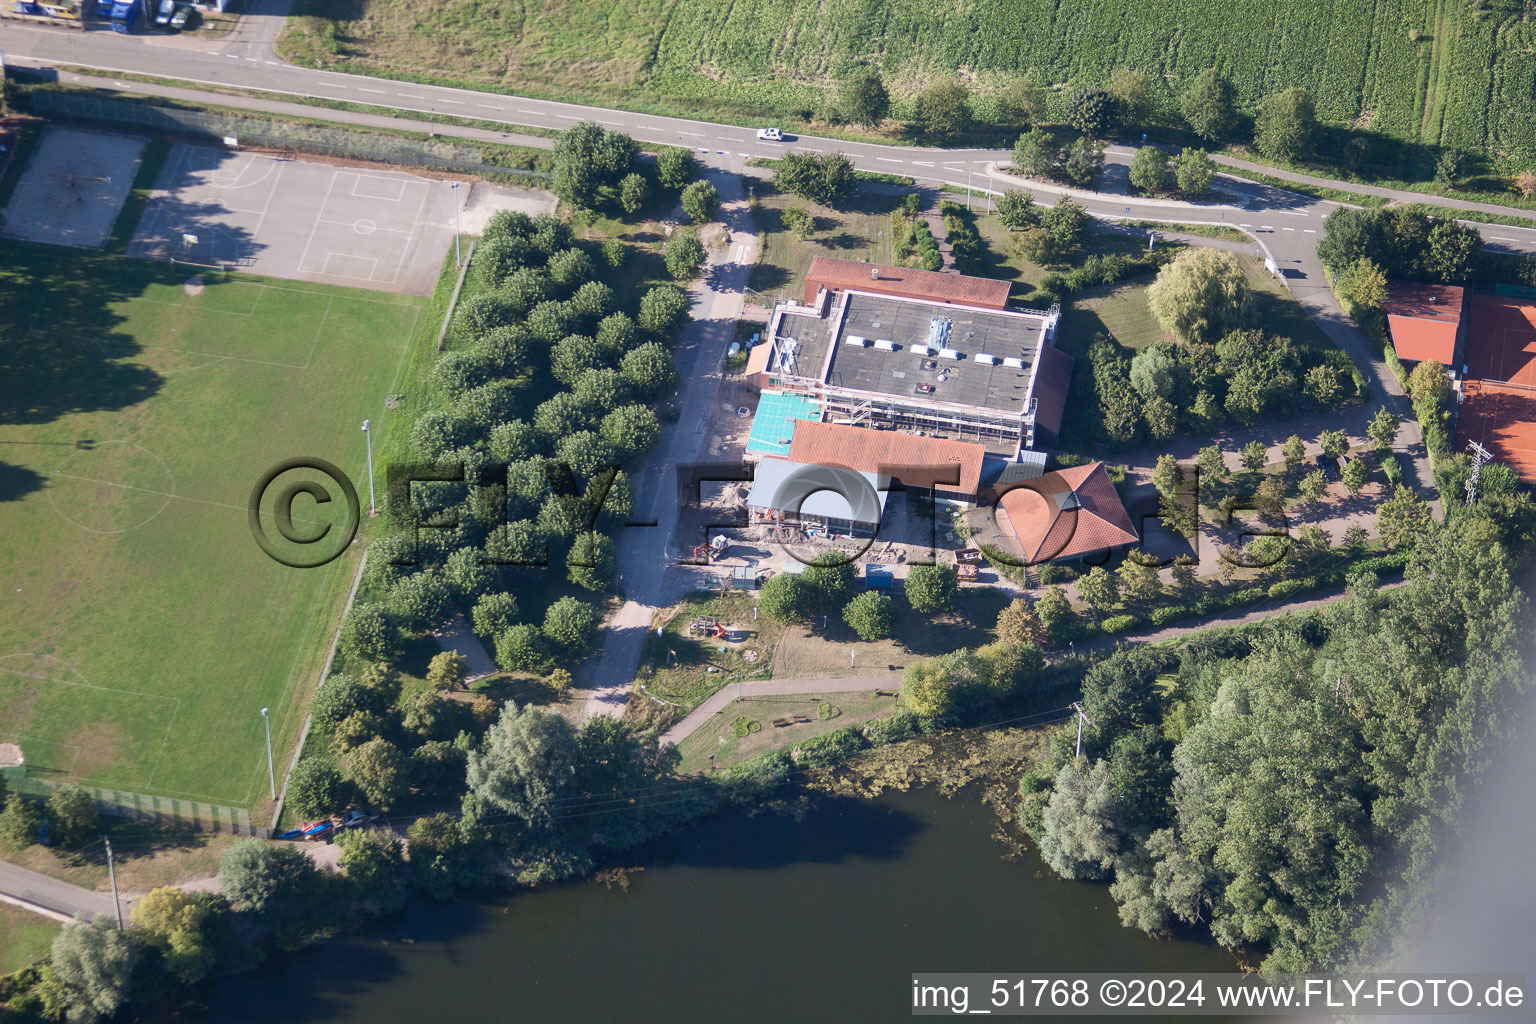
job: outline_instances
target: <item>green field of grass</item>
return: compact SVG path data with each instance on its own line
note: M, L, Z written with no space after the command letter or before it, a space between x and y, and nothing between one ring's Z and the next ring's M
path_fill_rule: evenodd
M1311 89L1324 120L1370 128L1397 139L1536 157L1536 21L1518 0L1490 0L1475 7L1463 0L1317 0L1309 3L1235 5L1226 0L1177 0L1151 5L1112 0L964 0L958 3L770 0L749 4L721 4L703 0L531 0L446 0L429 5L399 0L301 0L280 48L291 60L352 70L465 83L560 99L582 99L696 116L815 118L826 106L838 79L859 63L877 64L892 84L897 119L911 114L911 97L931 80L960 71L978 90L977 114L985 121L993 107L987 94L1007 78L1031 72L1051 84L1098 85L1121 66L1142 70L1161 88L1160 101L1170 109L1181 86L1205 67L1218 65L1233 79L1245 104L1294 84Z
M0 976L16 971L47 955L53 940L62 929L59 924L47 918L7 904L0 904Z
M244 807L265 796L266 768L260 708L269 706L280 757L303 715L294 695L312 688L356 561L351 553L320 569L288 569L265 556L251 535L246 511L253 484L274 464L296 456L318 456L343 468L367 502L362 419L386 427L411 339L430 344L424 300L241 276L189 283L186 269L61 249L2 243L0 252L0 515L0 595L0 738L21 743L34 779L73 779L91 786ZM340 524L338 500L324 507L302 497L293 505L299 533Z

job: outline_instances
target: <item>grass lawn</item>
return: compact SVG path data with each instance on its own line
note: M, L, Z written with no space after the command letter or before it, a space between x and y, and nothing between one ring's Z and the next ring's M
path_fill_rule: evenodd
M755 182L754 217L762 239L760 258L751 275L748 286L771 297L783 292L798 296L806 272L813 258L818 255L888 264L892 263L892 238L890 214L901 198L860 189L845 209L835 209L777 192L769 182ZM801 208L815 217L815 230L810 238L803 238L783 228L782 212L789 207Z
M739 698L729 704L679 745L681 772L708 770L708 754L715 753L715 766L722 767L755 757L773 749L794 744L843 726L872 720L894 710L898 701L892 696L875 697L872 691L850 691L819 694L773 695ZM806 717L808 722L779 727L772 724L776 719Z
M1012 252L1012 232L1001 224L994 214L984 214L985 204L979 204L975 218L976 227L986 244L985 258L987 265L985 276L1009 280L1014 283L1013 297L1017 298L1033 290L1052 269L1033 263L1021 255ZM1085 231L1082 254L1074 259L1074 265L1089 256L1117 254L1131 256L1140 253L1145 247L1145 239L1115 232ZM1142 283L1151 281L1149 276Z
M260 708L269 706L280 758L303 716L298 696L313 686L355 563L350 553L320 569L290 569L263 555L246 523L250 491L265 470L292 456L320 456L342 467L367 501L361 421L367 416L386 430L409 344L431 345L426 300L235 275L188 288L186 270L83 252L0 242L0 376L7 388L0 410L0 531L13 541L1 548L0 738L20 742L32 770L98 787L247 807L265 790L266 770ZM317 530L337 508L299 498L294 527Z
M760 615L754 620L755 600L741 591L718 594L692 594L671 608L658 612L642 651L640 677L651 697L692 708L729 682L769 678L775 647L785 630ZM697 618L717 620L730 632L728 638L720 639L689 631L690 624ZM658 627L665 630L660 637L655 633Z
M61 925L51 919L8 904L0 903L0 976L16 971L47 955L53 940L60 933Z

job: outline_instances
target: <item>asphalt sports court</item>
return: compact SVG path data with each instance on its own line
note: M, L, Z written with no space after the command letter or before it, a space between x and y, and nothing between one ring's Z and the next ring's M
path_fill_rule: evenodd
M1477 295L1472 297L1466 346L1467 373L1458 414L1458 448L1470 441L1476 441L1516 469L1524 480L1536 483L1536 301L1498 295Z
M448 183L391 171L344 167L205 146L174 145L129 248L129 256L243 271L268 276L416 295L430 295L436 283L444 254L453 241L454 195Z

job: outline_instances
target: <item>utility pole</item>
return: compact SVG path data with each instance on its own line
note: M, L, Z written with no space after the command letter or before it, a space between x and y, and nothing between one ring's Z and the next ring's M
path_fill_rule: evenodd
M107 862L113 897L118 929L123 930L123 920L117 885L115 878L115 869L111 844L109 839L104 839Z
M269 765L269 782L272 801L276 801L277 797L275 785L275 770L274 766L270 730L269 708L264 707L259 711L264 721L266 737L266 743Z
M1083 728L1084 723L1092 724L1091 720L1087 717L1080 703L1075 701L1071 706L1076 710L1078 717L1078 728L1076 746L1076 751L1074 760L1081 758L1081 751Z
M365 419L362 424L361 430L365 435L367 446L367 463L370 492L370 516L377 516L374 473L371 444L370 420Z
M449 184L453 194L455 205L455 251L456 257L455 264L456 268L462 266L460 247L460 237L461 233L460 220L460 201L456 195L461 183L454 181Z
M968 166L967 169L967 211L971 211L971 199L972 167Z

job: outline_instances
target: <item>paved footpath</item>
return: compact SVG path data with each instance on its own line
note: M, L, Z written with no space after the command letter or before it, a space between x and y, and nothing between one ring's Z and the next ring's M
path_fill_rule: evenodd
M901 676L898 672L872 676L859 676L824 679L800 679L770 680L730 684L718 691L660 737L663 743L677 744L701 727L718 712L735 700L744 696L766 696L859 691L882 689L895 689L900 685Z
M0 895L13 897L19 906L54 918L93 917L98 914L114 915L112 899L110 893L99 893L8 863L0 862ZM129 904L124 899L123 910L126 917Z

